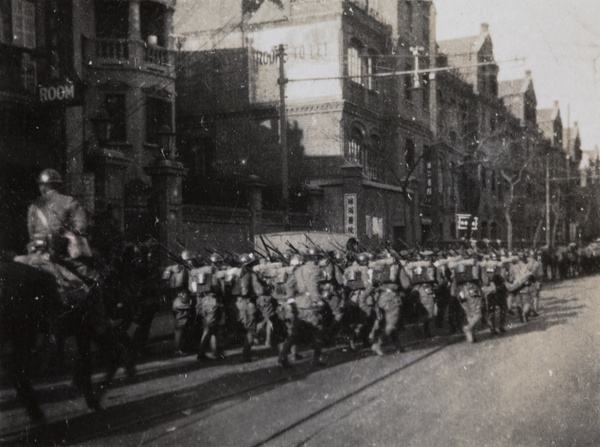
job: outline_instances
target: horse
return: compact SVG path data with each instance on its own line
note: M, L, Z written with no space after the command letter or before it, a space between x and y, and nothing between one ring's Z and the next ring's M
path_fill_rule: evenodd
M111 331L110 322L104 313L103 307L101 282L96 282L80 289L79 294L65 294L56 276L50 272L25 263L5 260L0 262L0 322L3 334L12 344L9 373L18 397L22 401L31 420L35 423L45 423L45 417L35 396L31 383L33 368L42 366L30 354L36 347L38 334L46 337L53 351L62 348L60 341L69 336L73 336L76 344L76 354L73 371L73 383L82 393L88 407L93 410L100 409L100 396L92 387L91 345L94 340L100 349L100 353L113 365L116 363L119 350Z

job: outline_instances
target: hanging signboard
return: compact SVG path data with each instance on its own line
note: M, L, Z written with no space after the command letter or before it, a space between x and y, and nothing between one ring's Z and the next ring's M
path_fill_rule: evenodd
M478 229L478 217L474 216L470 214L456 214L457 230L469 230L469 222L471 222L471 230L474 231Z
M357 194L344 194L344 211L345 233L352 236L356 236L357 232L357 228L356 224L357 220Z

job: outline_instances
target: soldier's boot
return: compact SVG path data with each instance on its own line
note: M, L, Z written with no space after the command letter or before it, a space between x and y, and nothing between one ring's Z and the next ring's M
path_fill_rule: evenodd
M526 318L524 314L523 310L521 307L517 307L518 316L521 323L522 323L526 322Z
M430 328L430 319L428 319L424 321L422 327L425 338L431 338L432 336L432 334Z
M313 366L318 367L325 366L325 362L322 360L321 355L321 343L318 339L313 342L313 358L312 362Z
M254 335L252 332L248 332L246 335L243 346L242 351L242 362L246 363L247 362L251 362L252 360L251 353L251 349L252 343L254 339Z
M467 325L463 327L463 331L465 334L467 342L472 343L476 342L475 341L474 335L473 333L473 329Z
M265 345L265 346L269 347L273 347L273 341L272 343L273 333L273 325L271 321L268 321L266 326Z
M371 348L374 353L379 356L384 356L384 353L382 349L382 344L380 340L373 344Z

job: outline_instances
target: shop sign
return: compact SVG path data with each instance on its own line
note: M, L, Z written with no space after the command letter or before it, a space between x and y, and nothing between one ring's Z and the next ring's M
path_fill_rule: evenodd
M38 95L40 102L46 104L57 103L73 105L81 102L81 86L75 83L67 82L61 83L47 85L40 85L38 89Z
M344 209L345 233L352 236L356 236L357 230L356 224L357 220L357 194L344 194Z

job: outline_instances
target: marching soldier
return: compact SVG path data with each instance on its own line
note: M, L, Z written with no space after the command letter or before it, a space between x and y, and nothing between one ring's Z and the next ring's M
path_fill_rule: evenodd
M372 272L372 283L378 288L377 292L376 307L376 321L374 325L373 335L374 343L371 349L379 356L383 355L383 347L388 341L392 341L395 345L397 349L400 353L403 349L400 343L398 329L399 329L401 302L400 294L401 290L399 282L400 264L391 256L385 256L383 259L377 260L369 264Z
M458 300L465 312L467 320L467 324L462 327L468 342L476 342L474 334L475 328L482 318L482 313L483 295L480 286L480 267L474 257L474 253L469 253L471 258L457 261L449 265L453 272L453 276L452 293Z
M323 312L324 304L319 296L318 284L323 278L320 268L311 260L305 263L301 255L297 254L292 257L290 264L294 268L286 283L286 292L288 299L290 317L288 319L292 325L288 332L288 336L282 347L279 358L279 363L283 366L288 366L289 362L287 357L293 345L297 342L297 338L300 328L305 329L310 337L313 349L313 365L318 366L324 365L321 355L323 340Z
M533 316L536 317L539 315L539 305L540 293L544 276L544 269L543 265L533 249L531 250L529 256L528 265L530 270L532 274L532 285L534 289L532 295L532 307L531 311Z
M267 279L269 273L272 268L271 263L267 260L263 258L260 262L253 267L253 271L257 274L257 278L261 285L262 294L258 295L256 303L260 318L256 331L260 334L264 333L265 340L264 345L271 348L273 344L274 320L276 319L276 313L277 301L271 296L271 286Z
M194 269L190 272L189 285L190 291L196 295L196 314L201 316L202 320L202 333L199 344L197 358L200 363L210 358L205 355L210 348L215 358L220 357L220 349L218 337L218 330L222 317L224 298L224 286L223 282L227 271L227 266L222 256L217 253L212 253L209 258L209 265Z
M251 354L251 347L256 336L259 317L256 305L256 297L264 294L263 286L258 280L252 268L258 260L253 253L239 255L238 262L239 267L230 268L225 275L225 281L230 287L230 292L235 302L237 313L237 320L243 328L244 336L242 355L244 363L252 361Z
M484 308L485 318L490 330L493 335L497 334L497 330L505 333L505 324L507 309L507 300L508 290L505 283L505 270L504 265L494 253L491 258L480 263L481 269L482 291L484 295ZM497 309L499 313L499 320L497 329L496 331L496 313Z
M348 298L346 302L349 305L347 310L353 331L353 338L351 338L351 349L354 349L354 343L357 339L361 339L364 344L368 344L368 336L374 321L374 301L373 294L374 290L370 283L368 262L369 263L370 257L368 253L360 253L352 264L348 266L344 272L344 286L348 292Z
M433 252L427 251L421 254L423 260L419 261L414 261L406 265L405 268L410 280L411 294L417 302L417 312L420 318L423 331L426 337L431 338L430 323L435 317L437 312L436 297L437 284L438 280L437 274L437 270L431 259Z
M535 290L532 287L532 280L534 278L527 262L527 257L525 253L521 252L511 266L509 272L509 283L508 288L512 295L514 301L511 306L516 306L519 317L522 323L528 321L531 308L531 304Z

